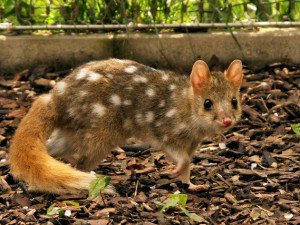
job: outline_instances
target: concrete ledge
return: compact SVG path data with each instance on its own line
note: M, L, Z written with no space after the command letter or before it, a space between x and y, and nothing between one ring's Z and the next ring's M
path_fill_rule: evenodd
M39 64L48 64L53 65L57 68L64 68L77 65L91 60L108 58L112 57L133 59L146 64L160 68L180 68L186 71L190 71L192 65L195 60L200 59L209 62L213 56L217 57L221 63L227 66L234 59L241 59L250 67L254 69L258 69L263 67L268 64L275 62L284 62L292 64L300 64L300 30L295 28L287 29L264 29L257 32L238 31L233 33L241 46L241 50L229 32L192 33L188 34L174 34L172 33L156 35L157 34L141 34L136 33L111 35L107 34L83 35L21 36L0 36L0 74L16 72L27 68L31 68Z
M66 36L55 35L51 36L33 36L35 35L25 36L21 36L0 36L0 74L5 72L9 73L16 72L27 68L31 68L39 64L46 64L55 66L57 68L65 68L77 65L90 60L97 59L103 59L112 57L113 52L112 45L114 36L110 35Z
M241 46L241 50L229 32L196 33L186 34L163 34L159 35L159 40L156 35L150 34L131 34L129 38L124 35L117 35L115 42L115 48L114 55L123 58L131 58L150 65L157 65L160 67L181 67L186 71L190 71L192 65L195 60L200 59L209 62L214 55L219 59L220 63L226 66L234 59L240 59L251 68L255 69L259 69L271 63L278 62L284 62L292 64L300 64L300 29L265 29L258 32L249 32L243 31L233 32L236 38Z

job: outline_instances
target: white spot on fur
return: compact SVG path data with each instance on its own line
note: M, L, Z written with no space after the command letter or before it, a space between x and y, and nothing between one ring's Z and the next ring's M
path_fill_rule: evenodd
M133 87L129 86L124 89L128 90L133 90Z
M116 59L115 58L116 62L120 63L124 63L124 60Z
M98 117L102 117L105 113L106 109L103 105L99 103L95 103L94 105L93 103L93 111L96 115L97 114Z
M86 64L87 65L92 65L96 63L98 61L91 61Z
M164 107L166 104L165 100L161 100L158 106L160 107Z
M145 118L146 122L150 123L151 122L154 120L154 113L151 111L147 111L149 112L146 112Z
M75 109L74 108L70 108L67 110L70 116L72 117L76 117L77 114Z
M139 76L140 75L136 75L133 77L133 81L138 82L145 83L149 80L145 77Z
M110 98L110 102L114 104L115 106L119 106L121 103L121 99L117 94L113 94Z
M65 94L64 93L67 86L66 82L62 81L60 82L58 82L56 86L56 89L59 95Z
M82 91L78 91L80 92L78 93L80 97L82 97L86 95L88 93L86 91L80 90Z
M87 76L88 70L85 68L81 69L76 75L76 78L77 80L85 78Z
M145 77L141 77L140 79L140 83L141 82L145 83L149 80Z
M50 94L45 94L47 95L43 95L42 97L45 103L49 103L52 97L52 95Z
M214 85L217 85L218 80L216 79L214 79Z
M143 124L143 118L142 114L138 113L140 114L136 114L135 117L138 124Z
M110 79L113 79L113 75L108 73L107 75L106 73L106 77Z
M130 100L124 100L123 105L128 106L132 104L132 101Z
M178 109L174 108L170 110L166 113L167 118L168 117L170 117L174 116L177 111L177 110Z
M137 69L137 67L135 66L129 66L127 67L123 70L127 73L134 73Z
M155 124L156 127L162 126L160 125L162 124L161 121L157 121Z
M103 76L95 72L91 71L90 70L88 74L87 80L92 81L96 81L98 80Z
M168 86L169 90L171 90L171 91L175 89L177 87L173 84L171 84L170 86L169 84L169 88Z
M155 91L151 88L150 88L146 90L146 95L150 96L148 97L153 97L155 95Z
M169 75L168 75L164 73L163 74L161 78L164 80L168 80L169 79Z
M188 126L184 123L182 122L178 124L174 130L175 133L177 133L181 131L186 129L187 127Z

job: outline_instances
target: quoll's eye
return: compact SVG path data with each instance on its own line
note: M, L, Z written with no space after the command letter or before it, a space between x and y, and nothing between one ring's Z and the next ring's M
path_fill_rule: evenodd
M204 103L204 107L206 110L210 110L213 104L213 103L210 99L206 99Z
M237 108L237 104L238 102L236 98L234 97L233 97L231 102L234 109L236 109Z

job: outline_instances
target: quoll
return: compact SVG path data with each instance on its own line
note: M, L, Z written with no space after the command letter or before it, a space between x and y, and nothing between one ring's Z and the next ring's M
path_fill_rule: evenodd
M75 69L72 73L58 83L49 94L40 96L33 104L30 110L21 122L14 136L10 151L11 170L15 178L24 180L29 184L30 190L58 193L74 192L89 188L89 184L96 176L87 172L97 167L112 149L122 144L128 138L134 136L163 150L175 161L176 166L171 175L188 184L188 189L192 191L200 190L204 186L192 184L190 180L190 160L197 146L203 139L223 132L234 125L240 117L241 111L239 92L243 77L241 60L233 60L226 72L211 72L205 62L200 60L194 63L190 76L180 76L168 71L157 70L130 60L110 59L88 63ZM80 156L77 165L77 170L54 158L64 158L76 154Z

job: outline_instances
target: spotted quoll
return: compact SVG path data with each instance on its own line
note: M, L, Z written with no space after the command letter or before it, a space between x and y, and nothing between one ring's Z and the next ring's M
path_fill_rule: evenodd
M96 168L112 149L122 144L128 138L134 136L163 150L175 161L176 166L171 175L188 184L191 191L202 189L204 186L192 184L190 180L190 160L196 148L203 138L212 136L223 132L234 125L240 117L241 111L239 91L243 76L241 60L234 60L225 72L211 72L205 62L200 60L194 63L190 76L179 76L172 72L157 70L130 60L111 59L88 63L75 69L71 74L59 82L50 93L39 97L33 104L30 110L20 124L14 136L10 151L11 170L15 178L25 180L29 185L31 190L35 190L56 193L74 192L89 188L89 184L96 176L86 172ZM80 156L77 165L77 170L55 159L57 157L64 158L75 154Z

